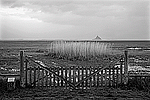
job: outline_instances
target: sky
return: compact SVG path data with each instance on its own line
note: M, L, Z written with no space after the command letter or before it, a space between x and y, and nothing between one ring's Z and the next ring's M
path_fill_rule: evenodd
M56 39L73 40L90 40L96 37L97 35L103 39L101 40L150 40L150 1L148 0L0 0L0 40L52 40Z

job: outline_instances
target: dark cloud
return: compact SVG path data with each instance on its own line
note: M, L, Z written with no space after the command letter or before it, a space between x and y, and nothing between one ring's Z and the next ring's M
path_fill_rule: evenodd
M142 39L146 39L148 38L149 30L149 2L144 0L145 1L134 1L130 0L125 1L119 0L121 1L112 1L108 0L104 1L99 0L95 1L89 0L82 1L76 0L62 0L64 1L56 0L3 0L2 5L10 6L8 7L4 7L2 11L0 13L2 13L6 15L9 15L10 19L11 19L15 20L15 23L11 24L12 20L9 21L8 28L4 27L7 31L3 32L5 33L25 33L25 35L17 36L22 37L26 37L26 32L33 33L31 32L36 33L40 36L47 37L51 32L52 34L56 33L55 37L59 36L71 38L79 38L79 36L83 37L87 36L87 38L90 37L94 37L92 36L94 33L94 36L99 35L106 39ZM12 38L18 37L14 35L10 35L10 37L14 37ZM35 36L28 33L29 37ZM15 27L20 27L15 30L13 30L13 28L17 28ZM14 19L12 17L16 16L18 18ZM44 31L47 35L42 35ZM11 25L12 29L8 29ZM30 24L24 22L31 22ZM22 32L20 32L16 30L20 30ZM17 24L18 22L18 26L16 26ZM9 38L9 34L7 35Z
M9 6L13 4L19 0L1 0L1 4L5 6Z

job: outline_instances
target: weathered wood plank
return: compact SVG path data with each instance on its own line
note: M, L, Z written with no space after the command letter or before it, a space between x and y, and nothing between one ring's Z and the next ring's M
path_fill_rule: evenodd
M25 52L21 51L20 52L20 86L22 86L23 82L24 70L24 56L23 58L24 54L23 53Z
M96 77L95 79L96 75L97 74L93 75L93 86L94 88L96 86L95 82L96 84ZM95 65L93 68L93 72L95 72Z
M32 83L32 70L30 66L30 72L29 76L30 86Z
M110 65L108 71L109 71L108 75L109 74L108 82L109 80L109 88L111 85L111 68Z
M73 84L77 83L76 82L76 69L77 68L73 67Z
M57 78L57 87L61 86L60 85L60 81L58 76ZM59 71L60 69L58 66L57 70L57 74L60 75Z
M101 87L103 87L103 69L101 72Z
M36 87L36 68L35 70L36 67L34 65L34 87Z
M86 80L85 83L86 89L88 89L88 80ZM86 65L86 78L88 75L88 69Z
M125 59L124 64L125 62L124 67L124 84L127 84L128 82L128 51L126 51L124 52L125 56Z
M118 88L119 80L119 70L118 66L117 66L116 79L116 88Z
M115 85L115 74L114 65L112 68L113 74L112 72L113 77L112 84L114 88Z
M64 77L64 71L62 66L61 69L61 76ZM63 80L61 78L61 85L59 86L63 87L64 85L63 84Z
M99 84L100 74L99 73L101 72L97 73L97 87L101 86Z
M90 83L89 84L91 89L92 85L92 78L91 76L89 80L91 81L89 81ZM90 76L92 73L91 74L92 70L91 66L90 65Z
M82 72L81 77L82 75L82 81L84 78L84 69L82 65ZM84 87L84 80L82 83L82 90Z
M66 78L68 81L67 71L68 73L67 68L68 67L65 67L65 80ZM65 86L67 90L67 82L65 82Z
M122 85L123 81L123 59L121 59L120 62L120 76L121 82L120 82Z
M107 77L107 69L103 69L105 70L105 75L104 73L105 77L104 75L105 79L104 78L105 81L105 87L107 87L107 80L108 82Z
M27 76L28 76L27 70L28 71L27 69L28 65L28 63L27 58L25 61L25 85L27 88L28 80L27 82L28 78Z
M42 88L44 85L44 76L43 78L44 74L44 70L42 70L42 80L41 80L42 82L41 86L42 84Z
M49 85L51 88L52 86L52 75L53 74L49 73L50 78ZM49 69L51 70L51 66Z
M80 66L78 66L78 83L80 80ZM80 87L80 86L79 85L79 87Z
M56 87L55 80L56 82L56 78L54 74L53 75L53 87ZM54 67L53 71L55 72L56 70Z
M77 66L77 72L78 78L77 76L78 80L77 78L78 82L77 80L78 83L80 79L80 68L81 67Z
M38 74L37 72L38 76L37 77L38 83L39 84L37 84L39 88L40 84L40 67L38 65Z
M71 68L69 66L69 81L72 82L71 77Z
M46 76L45 79L45 86L48 87L48 73L49 72L45 71Z

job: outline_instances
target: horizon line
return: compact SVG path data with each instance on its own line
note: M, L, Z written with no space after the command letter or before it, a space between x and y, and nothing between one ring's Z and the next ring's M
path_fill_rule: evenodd
M0 39L0 41L150 41L150 39L99 39L101 40L93 39Z

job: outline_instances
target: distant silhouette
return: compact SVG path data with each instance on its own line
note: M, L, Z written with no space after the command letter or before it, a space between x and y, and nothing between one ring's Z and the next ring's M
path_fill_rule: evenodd
M100 40L102 39L98 36L97 35L95 39L92 40Z

